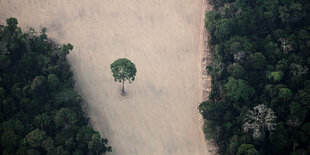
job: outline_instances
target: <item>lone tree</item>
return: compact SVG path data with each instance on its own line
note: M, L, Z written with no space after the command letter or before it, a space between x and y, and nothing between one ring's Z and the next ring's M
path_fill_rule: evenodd
M129 82L130 83L135 80L136 72L137 72L136 69L135 64L134 64L129 60L125 58L119 58L110 65L111 70L113 74L114 80L120 82L122 82L122 95L124 95L126 94L124 88L124 83L127 79Z

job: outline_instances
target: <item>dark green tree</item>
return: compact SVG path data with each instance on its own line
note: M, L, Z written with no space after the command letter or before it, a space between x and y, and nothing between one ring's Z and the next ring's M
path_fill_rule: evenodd
M231 34L232 33L232 29L234 24L234 21L232 19L228 19L225 18L221 19L217 22L216 26L216 30L215 30L214 34L216 38L216 39L221 40L228 38Z
M232 63L234 64L230 64L227 68L227 69L231 76L237 79L242 78L246 78L246 72L243 66L238 63Z
M113 74L114 80L120 82L122 82L122 95L125 95L124 83L126 80L130 83L135 80L136 73L137 71L135 65L131 61L126 58L119 58L110 65L110 68Z
M237 154L238 155L259 155L259 153L252 144L242 144L239 148Z
M47 84L48 82L48 88L51 90L56 90L58 88L60 81L58 77L54 74L52 74L48 75L48 77Z
M241 107L240 103L238 102L245 102L249 101L252 96L254 95L255 91L252 87L248 85L246 81L241 79L235 79L231 77L230 77L224 87L227 92L226 92L229 97L235 102L234 106L236 107L234 108L240 109Z
M63 128L67 129L71 127L76 124L77 121L76 114L72 112L69 108L63 108L58 111L57 111L54 119L56 126L61 127L65 127Z
M8 31L12 33L13 32L14 32L17 27L18 22L16 18L11 18L13 17L6 19L6 22L8 26L5 27Z
M284 75L282 71L275 71L270 73L269 72L268 77L269 79L274 82L280 82L282 79Z
M88 144L88 148L94 151L95 153L96 151L96 155L101 154L99 153L104 153L110 149L111 148L108 148L104 145L107 144L107 139L102 139L99 134L93 134L92 138L91 139Z
M38 128L45 129L50 126L51 126L52 121L51 120L51 119L48 115L47 113L44 113L40 115L34 117L34 121L33 121L35 126Z
M39 148L41 145L44 139L47 138L46 132L42 130L38 129L36 129L34 130L27 135L25 139L26 141L30 146L30 147L35 148Z
M21 137L15 134L16 133L12 130L8 130L8 131L3 132L1 136L1 146L7 149L8 152L13 152L15 148L16 149L19 145L19 143L21 139Z

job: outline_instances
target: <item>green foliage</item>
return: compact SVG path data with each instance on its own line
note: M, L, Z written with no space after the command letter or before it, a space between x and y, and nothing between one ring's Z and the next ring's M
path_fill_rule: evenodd
M88 148L96 152L96 154L104 153L108 150L111 150L111 148L106 148L105 145L108 142L107 139L102 139L99 134L93 134L93 135L91 139L88 144Z
M0 55L0 69L4 70L10 66L11 62L11 61L8 57L4 55Z
M111 150L111 147L107 146L107 140L100 137L99 133L88 126L88 118L84 116L82 109L82 99L74 90L74 81L66 57L73 48L71 44L64 45L60 47L50 41L45 33L46 29L42 29L38 37L31 27L27 33L23 33L17 25L18 23L14 17L7 19L7 26L0 25L0 118L1 122L0 127L0 146L1 154L16 154L20 155L29 154L85 154L104 153ZM80 133L84 128L88 128L86 133ZM97 135L96 136L91 143L93 135ZM99 138L100 145L96 146ZM87 137L82 140L81 137Z
M241 65L238 63L232 63L234 64L230 64L227 68L229 74L230 73L231 76L236 79L245 78L246 78L246 72L242 65Z
M9 131L4 131L6 132L2 133L1 140L1 145L9 150L13 151L15 149L19 146L19 143L21 139L21 137L15 134L16 133L12 130L7 130Z
M281 88L280 87L278 96L280 99L289 100L293 97L293 94L291 90L287 88Z
M241 98L244 101L249 101L249 100L253 94L254 96L255 91L252 87L247 84L247 82L241 79L235 79L231 77L229 79L228 77L228 82L224 85L226 92L227 90L227 94L233 101L238 102Z
M24 125L19 120L11 119L10 120L3 122L2 123L2 129L3 131L7 131L12 130L17 133L20 134L24 133L24 129L25 129Z
M91 128L87 126L84 126L80 128L77 134L76 139L78 143L88 143L88 141L90 141L93 134L97 133L95 132L91 129Z
M55 116L54 121L56 125L56 126L60 127L64 127L66 129L70 127L71 127L76 124L77 120L75 113L74 113L68 108L64 108L60 109L60 110L56 112Z
M43 76L36 76L32 81L31 85L30 87L33 93L40 93L45 90L46 84L46 78Z
M227 148L228 154L236 154L238 150L239 142L238 136L236 135L234 135L234 136L230 138L229 143L228 150Z
M89 141L88 146L91 150L93 150L98 154L101 148L101 143L100 136L96 134L94 134L91 139L91 141Z
M288 117L288 125L293 127L297 127L301 125L304 121L306 117L308 112L307 113L307 109L303 107L300 103L294 102L293 102L289 105L289 109L290 113Z
M232 20L223 18L218 21L217 20L216 27L214 33L216 39L220 40L225 39L230 35L231 35L232 31L232 29L234 22Z
M280 82L282 79L284 75L282 71L276 71L269 73L268 78L274 82Z
M282 59L278 61L276 67L276 69L284 71L287 71L288 69L288 60L286 59Z
M233 55L234 56L234 60L237 61L242 61L242 58L235 58L236 57L235 54L242 52L249 54L250 53L255 49L252 43L249 39L250 38L239 36L234 36L232 37L224 43L225 51L225 56L229 57L229 56Z
M47 137L43 142L42 140L41 146L45 151L50 152L54 149L54 141L51 137Z
M217 122L219 122L222 114L219 113L222 109L223 108L221 104L219 103L214 103L206 101L205 101L201 103L198 108L200 112L203 116L212 120L218 119L217 120Z
M265 57L262 53L258 52L254 53L252 56L251 54L248 61L248 65L253 69L258 70L264 70L266 66L267 61Z
M136 72L137 72L136 69L135 65L129 60L125 58L119 58L110 65L111 70L113 74L114 80L119 82L128 80L130 83L135 80Z
M210 11L206 13L205 18L205 24L206 28L207 28L211 31L215 30L217 21L220 17L220 14L218 12L214 11Z
M252 144L242 144L239 148L237 154L238 155L259 155L259 154L258 152Z
M116 60L110 65L111 72L112 70L113 76L115 81L122 82L122 95L125 95L124 84L124 83L126 80L130 83L135 80L136 73L137 71L135 65L131 61L126 58L120 58Z
M13 17L6 19L7 27L6 25L5 29L12 33L17 27L18 22L16 18L11 18Z
M55 103L58 104L62 104L66 103L68 104L72 102L74 103L79 100L79 96L78 95L74 90L70 89L67 89L65 88L59 91L55 94Z
M29 146L33 148L38 148L42 145L41 144L45 138L47 138L46 132L42 130L38 129L36 129L32 131L28 134L27 135L25 139L26 143L27 141L27 144L31 145Z
M49 154L54 155L52 154L63 155L69 155L69 152L62 147L63 146L58 146L57 148L53 150L48 153Z
M210 33L209 45L213 60L207 69L212 79L212 88L208 100L201 103L199 109L205 120L203 129L206 137L214 139L218 144L221 154L310 154L310 127L309 123L310 117L309 113L310 107L310 75L309 71L310 65L310 2L305 0L297 0L293 1L285 0L209 0L213 7L212 11L206 13L205 20L205 27ZM272 109L276 118L272 131L261 126L256 129L253 125L254 120L248 119L250 111L257 113L255 109L259 105ZM241 132L245 127L251 129L251 133ZM257 133L260 138L253 138L252 133ZM262 124L266 124L271 119L266 119Z
M51 124L51 120L47 113L43 113L43 114L35 116L34 119L33 123L34 123L36 127L40 128L44 128L50 126Z
M50 74L49 76L48 74L48 81L47 79L48 84L48 88L51 90L56 90L58 87L60 83L60 81L58 77L54 74Z

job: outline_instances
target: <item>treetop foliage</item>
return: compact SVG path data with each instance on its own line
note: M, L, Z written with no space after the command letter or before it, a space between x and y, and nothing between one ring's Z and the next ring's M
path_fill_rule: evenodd
M120 58L116 60L110 65L111 70L113 74L114 80L119 82L128 80L129 82L130 83L135 80L136 73L137 71L135 65L131 61L126 58Z
M18 21L14 18L7 18L7 26L0 25L0 126L0 139L1 143L0 148L2 155L11 154L97 154L104 153L112 150L107 144L107 139L101 138L98 132L92 129L89 125L89 119L85 116L81 106L83 102L81 98L74 90L74 81L66 57L73 48L71 44L60 46L56 44L47 37L45 27L38 36L32 27L24 34L17 25Z
M220 149L220 154L310 154L310 122L309 112L310 108L310 75L309 71L310 65L310 2L306 0L296 0L292 1L284 0L209 0L215 9L207 12L205 18L205 27L210 33L210 42L213 62L206 68L212 79L212 90L207 101L201 102L199 109L205 120L204 130L206 137L215 139Z

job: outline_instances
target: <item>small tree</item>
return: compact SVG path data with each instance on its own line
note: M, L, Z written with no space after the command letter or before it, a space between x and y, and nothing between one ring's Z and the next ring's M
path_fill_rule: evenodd
M129 60L125 58L119 58L110 65L110 68L113 74L114 80L120 82L122 82L122 95L125 95L124 84L124 83L127 79L129 82L130 83L135 80L136 72L137 72L136 69L135 64L134 64Z

